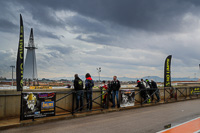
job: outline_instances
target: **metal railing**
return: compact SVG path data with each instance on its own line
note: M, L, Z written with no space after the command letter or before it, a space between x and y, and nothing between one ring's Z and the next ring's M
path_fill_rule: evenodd
M169 87L171 88L157 89L159 88L152 89L154 88L144 89L134 89L135 93L134 97L135 103L135 107L138 106L150 105L167 103L180 101L194 99L199 98L199 96L197 95L193 95L189 92L191 92L191 88L181 87ZM100 106L90 111L98 110L102 110L100 111L107 109L112 106L109 106L109 98L106 98L106 108L103 107L102 99L102 95L109 93L107 92L109 91L96 90L92 93L98 92L102 93L92 99L92 102ZM56 107L60 109L64 110L68 112L68 115L70 112L73 116L76 113L82 113L78 111L83 108L88 104L87 102L80 107L76 109L74 109L75 99L76 95L76 91L71 91L66 94L66 95L62 97L55 101L57 102L64 98L68 96L73 95L72 102L72 106L71 110L67 110L57 106ZM87 91L84 91L84 94L83 99L86 99L86 95ZM100 103L99 103L94 100L101 98ZM144 97L141 96L141 93L145 93L146 96ZM161 97L160 92L164 92L164 96L162 96ZM119 100L121 100L121 96L119 93ZM154 97L154 101L152 101L152 97ZM82 112L86 112L84 109ZM152 91L151 92L151 93L148 92ZM106 96L109 97L109 95ZM66 114L61 114L64 115ZM120 91L119 92L120 94ZM159 96L156 96L157 95ZM134 106L133 107L134 109Z
M148 105L153 105L167 103L175 102L193 99L198 99L200 94L192 94L192 88L195 88L193 87L167 87L169 88L152 89L154 88L148 89L131 89L129 90L134 90L134 101L135 105L130 108L138 107L139 106L140 107ZM56 116L63 115L73 115L77 113L82 113L87 112L100 110L101 111L105 110L111 107L110 105L112 105L109 99L109 95L107 95L106 100L106 109L103 105L103 101L102 96L109 93L108 92L108 91L103 90L99 89L100 90L93 90L91 94L100 93L92 98L92 102L97 106L93 108L94 109L88 111L85 107L91 101L87 102L86 101L87 97L87 93L90 91L83 90L84 95L83 96L83 105L78 108L75 109L76 102L76 98L79 94L75 90L59 92L56 92L56 94L62 94L65 95L61 97L56 99L55 103L56 111L55 109L56 115ZM65 99L65 98L69 98L70 95L72 100L68 99L67 101L66 105L65 105L61 104L62 107L58 106L57 103ZM21 94L0 94L0 97L21 96ZM122 99L121 94L119 94L119 101ZM71 106L70 108L69 106L67 110L67 106L70 102ZM60 114L59 112L57 109L60 109ZM83 109L81 112L78 110ZM158 99L158 96L155 95L160 95ZM142 95L142 93L146 93ZM154 99L153 101L151 100Z

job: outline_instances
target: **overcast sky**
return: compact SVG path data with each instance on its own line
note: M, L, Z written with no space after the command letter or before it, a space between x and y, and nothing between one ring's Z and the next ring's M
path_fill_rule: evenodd
M194 77L194 73L200 76L198 67L200 56L200 0L106 0L0 0L0 43L1 47L0 52L0 76L11 78L11 70L10 65L16 65L16 60L17 50L19 39L19 15L22 14L25 28L25 43L27 44L31 28L33 28L35 42L38 47L36 53L38 74L39 78L70 77L77 73L84 76L88 71L93 76L97 76L97 66L102 68L101 75L109 77L116 75L120 77L124 76L129 77L158 76L163 77L164 63L166 57L171 54L173 56L172 61L172 77Z

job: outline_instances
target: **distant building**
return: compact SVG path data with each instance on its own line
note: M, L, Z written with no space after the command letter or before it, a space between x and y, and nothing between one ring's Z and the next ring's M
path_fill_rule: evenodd
M24 79L30 81L30 80L32 81L36 81L38 79L37 70L36 58L35 49L37 49L37 48L34 43L33 30L31 27L30 37L29 39L28 46L24 48L28 49L27 50L26 59L25 58L24 74Z

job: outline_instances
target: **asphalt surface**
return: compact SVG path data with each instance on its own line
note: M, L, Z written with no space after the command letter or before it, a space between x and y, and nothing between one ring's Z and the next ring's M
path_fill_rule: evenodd
M7 133L154 133L163 130L164 126L171 123L173 126L195 118L200 117L200 99L192 100L167 104L160 105L134 109L109 113L90 116L68 120L64 120L53 122L46 123L38 125L17 128L1 131L0 132Z

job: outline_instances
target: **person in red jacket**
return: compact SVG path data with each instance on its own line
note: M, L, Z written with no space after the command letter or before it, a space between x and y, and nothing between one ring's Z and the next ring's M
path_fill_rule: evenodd
M106 108L107 108L107 103L106 105L107 101L106 103L107 99L107 94L108 96L107 91L108 88L105 81L102 81L103 85L102 87L101 85L102 91L103 96L102 94L102 99L103 107Z

